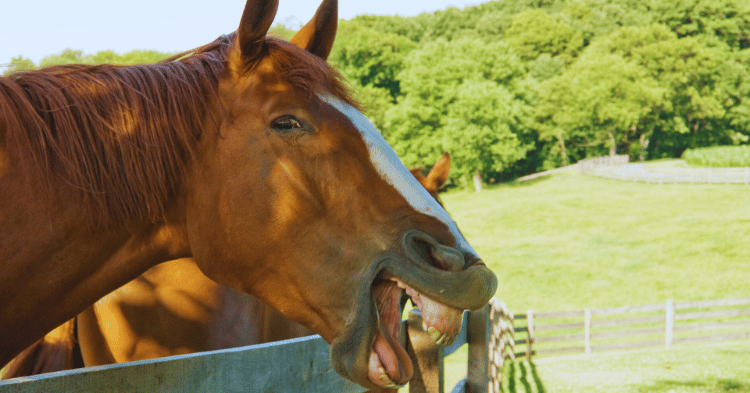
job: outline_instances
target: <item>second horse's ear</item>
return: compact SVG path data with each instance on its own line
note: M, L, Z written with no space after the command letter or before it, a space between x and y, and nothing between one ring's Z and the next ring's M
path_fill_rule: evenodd
M447 180L448 179L451 161L450 154L445 152L442 157L438 160L429 173L426 177L432 182L434 182L436 190L442 188Z
M323 59L327 59L331 51L336 35L338 19L338 11L337 0L323 0L313 18L295 34L291 41L294 44Z
M250 58L255 57L260 51L262 47L262 43L275 18L278 7L278 0L248 0L245 7L238 30L238 34L239 46L243 57Z

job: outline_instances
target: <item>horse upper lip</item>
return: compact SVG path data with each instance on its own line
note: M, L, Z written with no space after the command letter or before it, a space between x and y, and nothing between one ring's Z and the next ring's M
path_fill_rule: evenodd
M455 308L476 310L486 305L497 289L497 278L476 255L447 247L428 235L414 231L404 235L404 248L406 257L393 255L382 258L382 265L379 272L383 278L402 281L422 294L431 298L441 303ZM452 253L453 261L441 268L434 266L432 261L414 246L414 240L427 243L429 247L440 248L441 252Z

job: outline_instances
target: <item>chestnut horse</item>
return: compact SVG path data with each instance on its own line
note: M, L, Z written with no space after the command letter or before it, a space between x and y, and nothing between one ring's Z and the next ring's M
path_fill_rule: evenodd
M476 309L486 304L496 289L498 279L481 261L447 213L416 181L382 137L355 106L337 72L325 62L336 33L336 1L325 0L312 20L289 43L266 36L278 8L277 0L248 0L237 31L191 52L154 66L67 66L17 73L0 79L0 338L0 364L4 364L45 334L158 263L190 256L210 279L255 297L321 336L330 344L332 366L340 375L372 390L404 384L414 369L397 338L399 300L404 292L413 298L439 342L456 333L463 309Z
M20 354L8 366L5 374L0 379L7 379L86 366L95 366L270 342L311 335L309 330L259 302L252 296L240 293L216 283L205 277L190 258L160 263L136 279L104 297L73 320L56 329ZM411 169L412 173L431 195L438 201L438 191L448 178L451 157L445 152L425 177L420 169Z

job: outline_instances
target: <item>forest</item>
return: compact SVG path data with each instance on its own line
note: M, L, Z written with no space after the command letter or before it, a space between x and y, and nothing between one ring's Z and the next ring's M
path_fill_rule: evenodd
M409 168L435 162L444 151L452 153L452 174L459 184L469 184L473 175L488 183L505 181L533 172L564 166L588 157L611 154L629 154L631 161L678 157L688 148L747 144L750 138L750 2L737 0L506 0L491 1L461 9L453 8L411 17L363 15L340 22L337 40L329 61L343 73L368 115ZM25 69L71 63L105 63L132 64L157 62L170 54L139 50L120 55L109 50L85 55L80 51L70 49L43 59L38 65L21 57L13 59L6 74ZM272 33L288 39L299 26L275 25Z

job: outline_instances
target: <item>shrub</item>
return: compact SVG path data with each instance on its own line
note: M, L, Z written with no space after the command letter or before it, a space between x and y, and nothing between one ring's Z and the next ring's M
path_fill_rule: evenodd
M682 157L689 164L694 166L715 167L750 167L750 145L744 145L742 146L720 146L704 148L689 149L684 152Z

